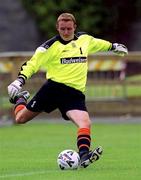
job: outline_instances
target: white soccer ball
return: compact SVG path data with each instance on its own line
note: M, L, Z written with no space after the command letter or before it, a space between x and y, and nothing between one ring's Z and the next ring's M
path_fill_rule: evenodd
M59 166L61 170L72 170L77 169L79 165L80 159L79 155L76 151L68 149L69 150L65 150L61 152L58 156L57 160L58 166Z

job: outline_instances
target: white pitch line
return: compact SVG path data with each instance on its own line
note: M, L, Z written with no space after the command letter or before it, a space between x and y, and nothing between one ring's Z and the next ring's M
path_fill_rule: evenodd
M15 177L28 176L39 174L43 174L50 173L54 172L54 170L45 170L47 171L43 171L29 172L20 173L10 174L0 175L0 178L6 178ZM56 170L56 172L57 172L57 171ZM59 172L59 171L58 170L58 172Z

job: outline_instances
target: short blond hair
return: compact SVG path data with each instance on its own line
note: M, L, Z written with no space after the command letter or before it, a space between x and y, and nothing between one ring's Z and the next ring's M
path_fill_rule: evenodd
M57 25L59 21L73 21L74 23L75 24L76 24L76 20L73 14L69 13L62 13L62 15L61 13L57 19Z

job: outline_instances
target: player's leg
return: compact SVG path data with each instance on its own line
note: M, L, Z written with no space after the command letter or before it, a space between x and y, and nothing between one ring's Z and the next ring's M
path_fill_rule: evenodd
M89 115L87 111L79 110L68 110L66 114L69 118L70 119L80 128L86 128L90 129L91 127L91 121L89 117Z
M84 167L88 166L90 163L95 162L93 161L99 158L95 158L95 151L97 151L98 150L91 151L93 152L90 151L91 139L91 121L89 117L85 103L85 95L80 91L70 87L66 86L63 85L61 89L64 91L60 90L59 103L59 109L62 114L62 117L67 120L70 120L77 125L78 129L77 134L77 144L81 161L81 165ZM98 154L99 157L100 155L100 153L96 153Z
M27 93L25 93L21 92L21 94L17 94L18 98L14 99L16 101L15 110L15 118L17 123L26 123L26 122L31 120L32 119L40 113L44 111L48 113L49 113L58 107L57 106L55 102L57 96L55 96L56 88L57 90L56 86L49 81L48 83L48 81L43 84L43 85L31 100L27 103L27 99L29 98L27 91L23 91Z
M10 98L10 102L14 104L15 104L14 110L15 118L15 123L21 124L23 123L27 123L25 122L29 121L39 114L39 112L33 112L27 109L26 107L27 101L30 96L29 92L27 91L22 91L13 98Z
M102 148L100 147L98 147L92 151L90 151L91 139L91 121L89 117L89 115L87 111L77 110L68 110L66 114L72 122L76 124L78 128L77 137L77 144L80 156L81 162L80 161L80 166L85 168L95 161L99 159L99 158L102 153Z
M15 122L18 124L22 124L27 122L31 120L39 114L39 112L33 112L27 109L26 106L24 106L21 108L20 109L21 105L18 105L15 110Z
M88 112L79 110L68 110L66 114L71 121L76 124L78 128L77 135L77 144L80 156L80 157L87 152L89 152L90 147L91 143L91 122L89 117Z

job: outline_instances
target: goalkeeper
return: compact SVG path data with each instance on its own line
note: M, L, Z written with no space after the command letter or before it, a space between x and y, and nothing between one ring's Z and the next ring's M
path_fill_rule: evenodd
M46 112L49 113L54 110L58 108L60 111L64 119L72 121L78 128L77 133L77 145L81 161L80 166L85 168L97 160L98 160L102 153L102 147L100 146L94 149L95 150L90 150L91 142L91 121L86 107L85 100L85 87L87 78L88 60L88 54L92 53L112 51L122 56L128 53L127 49L124 45L116 43L111 43L111 42L96 38L85 33L79 32L75 32L77 26L75 18L72 14L68 13L62 13L58 18L56 23L56 27L58 34L44 43L39 47L36 50L32 58L22 65L21 69L18 75L17 79L8 86L8 92L10 99L11 103L15 104L14 112L15 114L15 122L20 124L25 123L31 120L36 116L42 112ZM46 70L46 78L47 80L32 99L27 103L30 94L26 91L21 91L23 86L27 80L42 67Z

